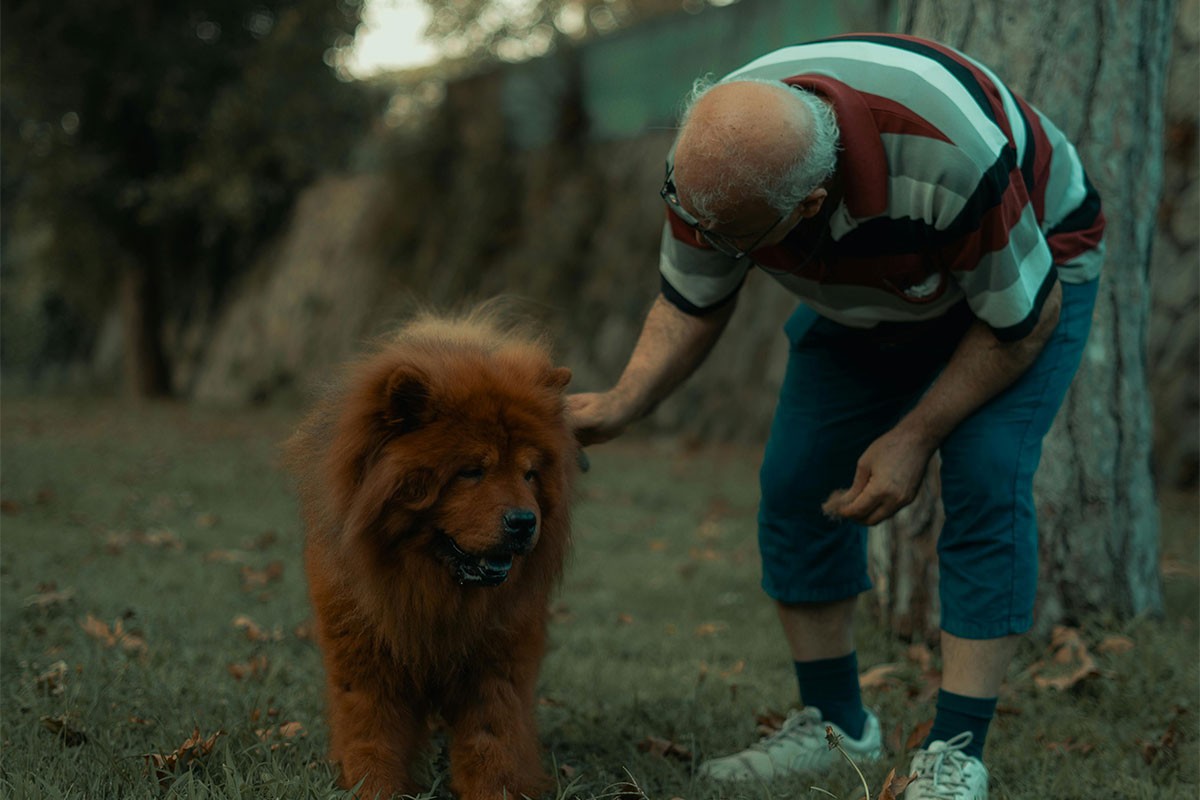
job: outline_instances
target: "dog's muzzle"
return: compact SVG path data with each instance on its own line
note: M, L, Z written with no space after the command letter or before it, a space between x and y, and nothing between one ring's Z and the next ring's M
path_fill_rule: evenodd
M457 583L462 586L496 586L505 582L514 563L514 551L510 550L491 554L477 555L466 552L459 547L452 538L440 530L437 539L437 548L441 558L450 568Z

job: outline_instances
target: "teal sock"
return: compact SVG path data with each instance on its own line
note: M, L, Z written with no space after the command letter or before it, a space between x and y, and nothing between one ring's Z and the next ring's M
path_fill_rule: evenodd
M794 663L802 702L807 706L814 706L820 710L825 721L835 724L852 739L858 739L862 736L866 720L866 712L862 705L856 651L842 657Z
M973 698L956 694L943 690L938 691L937 710L933 726L925 742L925 748L933 741L946 741L964 731L971 731L973 741L962 751L966 754L981 759L990 723L994 716L998 698Z

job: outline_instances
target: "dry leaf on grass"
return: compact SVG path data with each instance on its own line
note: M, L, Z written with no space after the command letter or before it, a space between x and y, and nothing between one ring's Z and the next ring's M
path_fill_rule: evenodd
M1094 743L1078 741L1073 737L1068 737L1061 741L1050 742L1039 736L1038 740L1043 746L1046 751L1062 755L1073 754L1087 755L1093 752L1096 746Z
M69 669L65 661L60 660L51 665L46 671L36 677L35 684L38 690L50 695L62 695L65 689L65 679Z
M275 727L264 729L257 729L256 734L259 740L270 745L270 750L274 751L290 745L293 739L306 737L307 733L302 723L296 722L288 722Z
M858 680L862 689L877 689L888 688L895 685L895 680L890 677L901 668L901 664L891 663L885 663L871 668L861 673Z
M767 709L755 715L756 730L760 738L768 736L780 730L786 719L786 715L773 709Z
M663 758L670 758L689 763L693 758L692 753L686 748L670 740L657 737L650 736L638 743L637 748L640 752Z
M275 642L282 641L283 637L282 630L278 627L272 631L268 631L260 626L247 615L242 614L235 617L232 624L236 628L243 631L248 640L254 642Z
M131 543L155 548L175 550L181 550L185 547L183 543L172 531L162 530L160 531L135 531L127 533L114 533L107 536L105 542L106 551L112 555L120 555Z
M145 655L147 648L145 640L138 634L125 630L123 620L117 620L110 626L89 613L84 621L80 623L81 627L89 636L98 641L106 648L112 648L118 646L127 653L139 655Z
M68 747L75 747L84 744L88 741L87 735L77 727L75 719L71 715L64 714L56 716L41 716L40 721L45 728L59 737L63 744Z
M245 592L251 592L265 587L269 584L278 581L283 575L284 565L282 561L271 561L265 568L255 569L249 566L242 566L241 571L241 589Z
M1048 658L1039 661L1030 666L1028 670L1038 688L1050 688L1060 690L1072 689L1089 679L1101 674L1078 629L1062 626L1056 626L1053 633Z
M1128 637L1114 634L1105 637L1096 647L1097 654L1122 654L1131 651L1135 646L1134 641Z
M73 601L76 595L75 589L69 587L62 590L57 590L54 584L48 584L45 588L39 587L39 592L24 599L23 606L27 608L34 608L45 611L65 605Z
M884 781L876 800L897 800L902 797L910 783L915 779L916 775L908 776L897 776L895 768L893 768Z
M932 718L919 724L913 728L905 742L905 753L921 747L932 729L934 721Z
M1186 708L1176 705L1173 709L1173 715L1162 735L1155 741L1140 740L1140 752L1146 764L1152 765L1160 760L1176 757L1181 732L1179 728L1181 719L1187 712Z
M727 629L727 624L722 622L701 623L695 630L695 635L700 638L713 636Z
M161 786L165 788L175 776L181 772L192 768L201 760L211 753L218 739L224 732L220 730L208 737L202 737L197 726L192 735L173 752L165 755L156 753L143 755L148 767L152 769Z
M260 654L243 663L232 663L227 666L227 670L231 676L240 681L248 678L259 679L263 678L267 673L269 666L269 662L266 656Z
M745 659L739 659L733 666L728 669L720 671L719 674L723 679L728 679L743 672L746 665Z

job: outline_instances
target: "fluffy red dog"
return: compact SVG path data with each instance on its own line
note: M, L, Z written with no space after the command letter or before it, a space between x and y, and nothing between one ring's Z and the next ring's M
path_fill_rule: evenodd
M535 683L545 648L548 597L561 573L569 535L567 500L577 449L565 419L563 393L571 372L552 363L545 344L477 315L464 320L423 319L404 328L395 340L351 368L347 382L310 416L288 448L300 485L306 528L306 569L326 673L333 760L340 763L344 787L361 783L360 797L419 792L411 767L427 745L432 721L440 718L449 729L451 788L464 800L538 795L552 785L541 765L535 718Z

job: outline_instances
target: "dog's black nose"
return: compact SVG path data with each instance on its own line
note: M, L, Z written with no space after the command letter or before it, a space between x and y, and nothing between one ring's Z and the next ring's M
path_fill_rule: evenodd
M503 514L502 521L503 532L513 545L519 548L527 546L535 534L537 525L537 517L533 511L526 509L510 509Z

